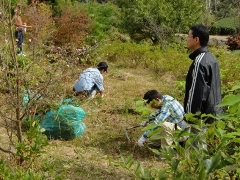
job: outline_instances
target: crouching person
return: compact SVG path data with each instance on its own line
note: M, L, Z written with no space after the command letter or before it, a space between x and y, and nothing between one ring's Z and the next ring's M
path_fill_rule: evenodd
M154 112L155 117L153 121L150 122L156 124L161 124L162 129L159 135L164 138L161 138L161 146L171 146L173 142L173 137L172 130L173 132L176 128L180 130L184 130L184 129L189 127L189 125L184 121L183 120L184 114L184 110L182 106L177 100L172 97L168 95L163 95L156 90L151 90L147 92L146 92L143 98L146 102L146 103L151 105L151 107L158 110ZM145 131L138 141L138 144L140 147L145 145L144 144L149 137L150 136L148 136L150 132L156 129L156 128ZM180 138L179 142L184 141L188 138L184 136ZM140 124L145 127L148 123L148 121L144 121Z
M80 94L87 97L92 98L98 93L100 93L101 97L104 97L103 77L102 74L105 72L107 72L108 66L109 65L105 62L100 62L97 66L96 68L88 68L83 71L75 82L73 87L73 91L74 91L76 95L80 95Z

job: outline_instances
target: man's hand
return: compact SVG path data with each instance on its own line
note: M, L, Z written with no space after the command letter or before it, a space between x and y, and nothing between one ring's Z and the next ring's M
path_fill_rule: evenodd
M146 121L143 121L139 124L144 127L149 123L149 120L144 120Z
M138 145L139 147L143 147L145 142L146 142L147 139L142 136L141 137L138 141Z

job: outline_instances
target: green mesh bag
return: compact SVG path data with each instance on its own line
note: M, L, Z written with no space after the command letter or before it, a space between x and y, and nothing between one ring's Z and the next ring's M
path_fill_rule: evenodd
M44 135L45 133L49 139L59 139L70 140L82 135L86 129L86 126L82 121L86 115L85 111L80 107L78 107L68 104L63 104L65 105L61 105L57 111L53 111L53 110L47 112L41 122L41 128L45 129Z

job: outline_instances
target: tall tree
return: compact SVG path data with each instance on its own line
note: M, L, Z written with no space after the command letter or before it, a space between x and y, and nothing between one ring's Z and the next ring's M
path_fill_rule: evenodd
M191 1L185 0L181 0L177 1L173 0L134 0L128 1L120 0L116 0L117 5L122 9L122 25L132 37L140 39L143 38L149 38L155 43L160 41L172 34L180 32L186 32L189 26L195 23L203 22L203 19L205 11L205 3L201 0L195 0Z

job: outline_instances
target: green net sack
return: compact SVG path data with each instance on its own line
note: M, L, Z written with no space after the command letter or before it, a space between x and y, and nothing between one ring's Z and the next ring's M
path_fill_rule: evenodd
M86 115L85 111L80 107L77 107L72 105L68 105L64 104L66 105L61 105L57 111L53 111L53 110L47 112L41 122L41 128L42 128L46 129L44 133L48 136L49 139L59 139L70 140L82 135L86 129L86 126L82 121Z

